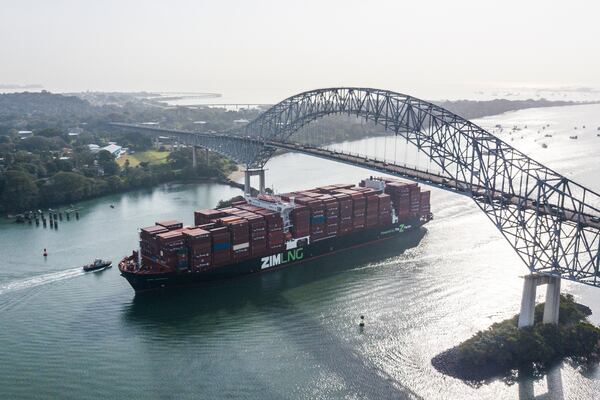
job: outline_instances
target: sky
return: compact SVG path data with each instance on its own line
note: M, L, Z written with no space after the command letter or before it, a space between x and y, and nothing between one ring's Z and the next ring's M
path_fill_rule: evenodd
M478 89L538 87L600 87L600 1L513 0L387 1L322 0L318 1L150 0L89 1L59 0L0 0L0 84L40 84L52 91L146 91L245 93L259 101L320 87L341 86L367 86L393 90L431 99L466 97Z

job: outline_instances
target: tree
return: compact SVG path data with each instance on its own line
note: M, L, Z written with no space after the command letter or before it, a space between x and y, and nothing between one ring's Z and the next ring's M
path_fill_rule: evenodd
M34 208L38 202L39 191L33 176L25 172L12 170L6 172L4 180L4 189L0 195L0 207L7 211L11 211Z
M58 129L54 128L46 128L36 132L36 136L41 136L49 138L52 137L61 136L62 132Z
M115 160L114 156L109 152L105 150L100 150L97 155L98 164L103 170L105 174L111 176L117 174L119 171L119 167Z
M95 139L95 138L92 134L84 132L85 133L80 134L75 141L75 143L79 146L87 145L90 144L94 143Z
M58 172L41 187L44 203L51 204L74 202L87 198L93 193L93 181L90 179L77 173L71 172Z
M29 138L22 140L18 142L18 148L31 152L36 153L58 149L56 143L50 139L40 136L34 136Z
M168 160L174 168L181 169L192 165L192 158L191 149L187 148L183 148L185 149L176 150L170 153L168 157Z

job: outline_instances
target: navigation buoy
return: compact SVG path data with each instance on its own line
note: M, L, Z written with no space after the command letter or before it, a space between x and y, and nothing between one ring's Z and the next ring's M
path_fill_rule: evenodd
M45 247L43 251L43 256L46 257L48 256L47 250Z
M365 324L364 319L364 315L361 315L360 318L359 326L360 328L364 328Z

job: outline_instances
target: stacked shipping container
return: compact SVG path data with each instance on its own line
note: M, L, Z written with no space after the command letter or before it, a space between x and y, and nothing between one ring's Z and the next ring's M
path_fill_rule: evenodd
M209 268L212 262L212 248L211 250L212 243L211 234L209 231L199 228L194 228L190 229L186 229L183 233L186 238L186 240L188 247L188 260L190 270L199 271Z
M284 250L286 240L310 236L311 241L343 235L359 230L392 225L394 211L400 222L430 215L430 191L421 191L417 184L388 179L376 178L381 182L386 182L378 188L367 187L364 180L359 187L344 184L332 185L284 195L280 197L294 206L290 214L291 229L288 234L284 232L283 219L279 212L240 201L228 208L199 210L194 213L195 227L184 228L180 221L162 221L153 226L140 229L140 246L144 267L150 270L200 271L261 256L278 253ZM273 196L260 196L260 200L276 204L280 200Z

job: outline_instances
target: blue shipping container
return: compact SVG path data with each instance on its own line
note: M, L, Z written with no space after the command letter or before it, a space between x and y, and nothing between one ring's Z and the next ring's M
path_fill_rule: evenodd
M213 246L213 251L217 251L229 249L231 246L229 242L225 242L221 243L215 243Z
M311 217L311 224L321 224L325 222L325 216L313 216L315 217Z

